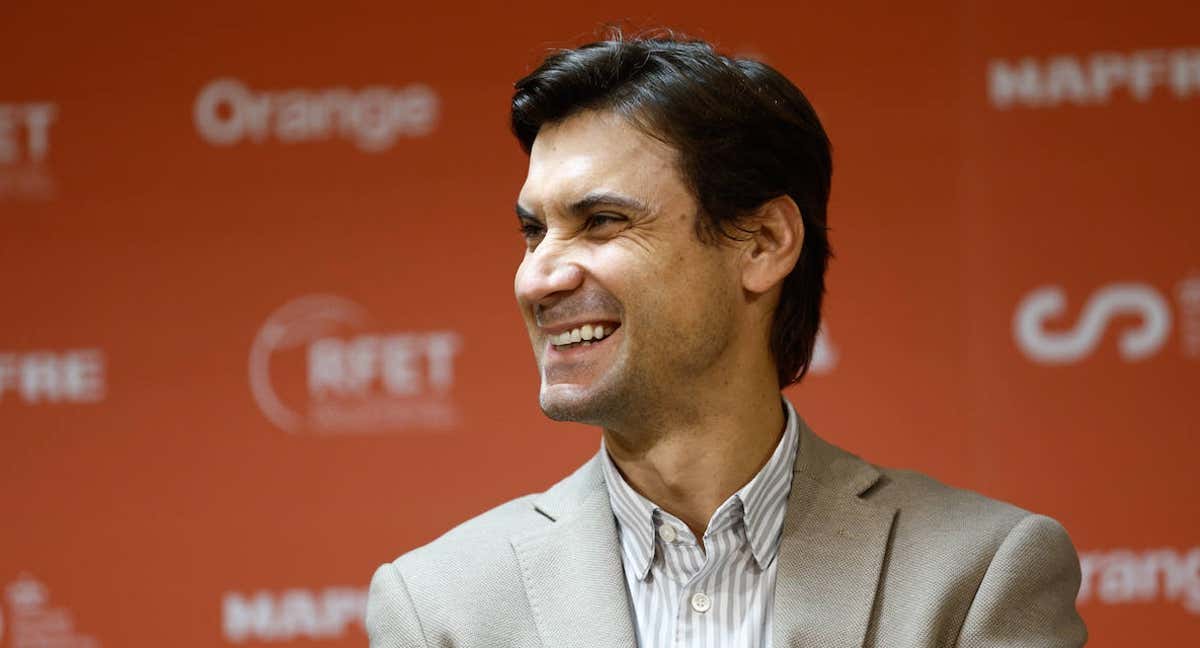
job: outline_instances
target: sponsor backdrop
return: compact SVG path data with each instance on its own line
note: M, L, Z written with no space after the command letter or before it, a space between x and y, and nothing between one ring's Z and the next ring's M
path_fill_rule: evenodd
M0 647L292 645L360 646L366 585L373 568L499 502L549 485L598 449L596 430L545 421L536 407L536 372L512 294L512 276L523 250L512 209L526 161L505 127L511 86L550 47L580 42L609 20L671 25L776 65L808 93L828 126L836 156L829 308L814 373L788 394L818 432L877 463L914 468L1062 520L1080 551L1084 581L1078 602L1097 646L1192 645L1200 634L1200 507L1196 504L1200 389L1200 234L1195 195L1200 146L1200 4L1192 2L973 2L739 4L614 2L599 10L561 3L483 4L445 12L412 4L241 3L221 1L174 7L158 3L18 3L4 11L0 48Z

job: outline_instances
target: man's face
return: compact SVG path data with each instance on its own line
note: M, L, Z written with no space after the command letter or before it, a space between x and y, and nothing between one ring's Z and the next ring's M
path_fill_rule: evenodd
M515 290L541 374L540 405L549 417L615 427L636 423L653 425L651 418L704 396L692 388L717 368L734 336L742 302L735 261L737 250L731 246L705 244L696 237L697 202L680 177L675 150L612 113L587 111L541 129L532 147L528 174L516 204L528 248L515 277Z

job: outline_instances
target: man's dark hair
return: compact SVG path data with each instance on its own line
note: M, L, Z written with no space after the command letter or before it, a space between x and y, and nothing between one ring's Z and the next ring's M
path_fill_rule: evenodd
M510 127L528 154L541 127L585 110L610 111L625 118L650 135L669 144L678 152L681 174L701 206L696 231L701 240L713 244L722 236L738 239L749 232L742 218L773 198L788 194L800 209L805 230L800 259L784 281L772 326L770 345L781 387L800 381L809 368L820 323L821 304L825 290L824 276L831 253L826 230L826 213L832 170L830 143L809 101L786 77L762 62L719 55L708 42L664 36L626 39L617 37L550 54L536 70L515 83Z

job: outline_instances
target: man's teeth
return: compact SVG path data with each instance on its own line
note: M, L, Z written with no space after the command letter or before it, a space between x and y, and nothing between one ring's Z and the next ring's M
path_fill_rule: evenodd
M594 325L586 324L581 327L550 336L551 343L556 346L561 346L576 343L583 341L597 341L612 333L615 328L610 328L606 331L605 326L598 324Z

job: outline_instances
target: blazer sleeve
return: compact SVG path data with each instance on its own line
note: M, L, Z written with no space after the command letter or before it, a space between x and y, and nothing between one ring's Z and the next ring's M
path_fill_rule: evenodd
M1064 528L1056 520L1031 513L1013 527L993 557L964 620L957 644L958 648L1016 648L1076 648L1085 644L1088 633L1074 605L1080 584L1080 566L1076 552Z
M375 571L369 588L365 623L369 639L369 648L424 648L428 645L424 639L423 632L413 601L401 574L394 563L385 563Z

